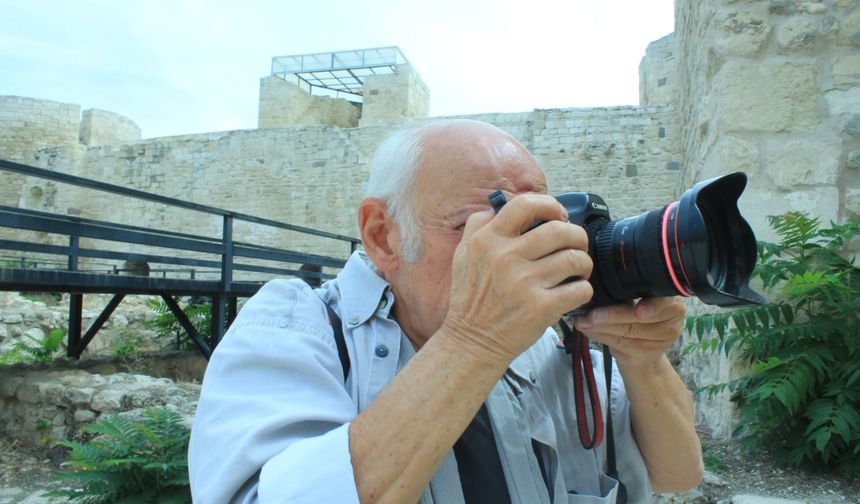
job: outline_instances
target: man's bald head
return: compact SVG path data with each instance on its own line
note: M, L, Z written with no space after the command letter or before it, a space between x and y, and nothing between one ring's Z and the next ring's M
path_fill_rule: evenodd
M413 262L420 258L422 251L420 227L421 223L418 201L423 191L418 171L437 171L443 169L460 169L504 155L514 155L529 156L527 152L511 135L488 123L466 119L446 119L401 129L390 136L379 146L371 162L371 171L365 196L380 198L386 202L389 215L394 219L401 233L401 254L404 261Z

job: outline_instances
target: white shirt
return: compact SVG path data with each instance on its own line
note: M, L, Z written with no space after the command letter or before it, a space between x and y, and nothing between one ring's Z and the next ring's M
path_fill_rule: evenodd
M395 299L387 284L358 252L352 255L339 276L316 291L300 280L276 280L268 283L246 304L212 356L205 375L189 448L189 474L195 504L236 503L358 503L358 499L349 450L349 422L366 408L416 352L389 313ZM595 450L583 450L577 434L570 357L556 346L557 336L550 329L528 350L513 361L486 401L512 504L567 503L614 503L617 482L602 473L606 462L605 441ZM629 406L620 374L614 367L611 398L618 471L627 488L630 504L649 502L651 494L647 471L632 435ZM451 450L420 499L421 504L463 504L456 460ZM346 384L323 300L328 301L342 319L351 368ZM602 409L606 411L605 385L601 354L591 353ZM537 441L551 485L544 483L531 441Z

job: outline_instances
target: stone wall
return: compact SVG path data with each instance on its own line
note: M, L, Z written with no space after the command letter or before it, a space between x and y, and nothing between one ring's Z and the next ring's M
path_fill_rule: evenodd
M363 195L369 160L378 143L399 125L382 125L359 128L332 128L321 126L237 131L146 140L131 144L117 144L94 147L60 147L36 151L37 165L51 159L52 169L127 187L351 236L358 236L356 207ZM667 106L540 110L528 113L469 116L492 123L512 133L534 154L547 173L551 191L588 190L603 195L615 216L626 216L664 205L672 199L681 165L680 139L665 133L673 123ZM129 224L220 237L221 219L78 188L57 186L33 178L19 189L21 207ZM240 223L236 224L235 240L279 246L314 253L345 257L350 250L345 243Z
M793 1L739 2L728 0L707 0L699 2L677 2L676 20L682 88L680 95L681 122L685 125L684 140L686 164L684 174L685 184L741 169L751 174L750 187L741 202L742 209L763 238L772 238L765 216L796 210L812 213L825 222L860 216L860 172L858 168L860 141L856 126L860 121L860 9L856 0L840 0L829 2L797 2Z
M133 142L141 139L141 129L135 122L124 116L108 111L96 109L88 109L82 113L79 138L80 142L86 145L98 145Z
M817 216L825 223L860 217L860 127L860 7L857 0L838 0L822 2L779 1L739 2L732 0L705 0L676 2L676 33L679 55L679 110L683 133L684 159L683 182L686 187L697 181L739 170L750 174L749 186L739 205L760 239L776 239L767 222L767 216L797 210ZM736 365L713 355L709 358L689 357L681 364L694 386L738 376ZM731 406L724 395L712 399L700 398L698 418L720 436L731 433Z
M342 99L325 96L315 96L301 88L296 84L275 76L261 78L260 83L258 128L282 128L309 125L322 125L345 128L357 126L362 105Z
M14 96L0 96L0 159L32 164L34 150L46 146L77 144L80 119L80 106L72 104ZM0 204L15 206L19 197L24 177L0 171Z
M639 81L640 97L639 104L645 106L677 103L678 83L677 60L676 61L677 45L674 33L650 43L647 47L645 57L641 60L639 68Z
M393 74L384 74L366 77L362 89L363 97L362 114L359 123L361 127L383 124L395 124L408 122L427 117L429 110L429 91L418 74L411 65L398 65Z
M201 386L191 383L178 383L166 378L157 378L139 374L117 373L104 376L82 370L56 370L28 371L14 367L0 370L0 435L34 446L43 445L52 441L71 438L79 431L81 425L95 421L103 414L116 414L125 413L133 415L145 407L161 407L175 411L184 416L189 426L193 417Z

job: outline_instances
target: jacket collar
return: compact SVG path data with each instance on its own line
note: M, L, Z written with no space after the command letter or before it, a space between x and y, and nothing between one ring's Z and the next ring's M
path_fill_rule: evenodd
M381 315L386 318L390 311L393 299L388 282L383 279L363 251L356 251L349 258L344 268L338 275L338 284L340 292L344 321L353 327L364 323L368 320L378 311L382 311Z

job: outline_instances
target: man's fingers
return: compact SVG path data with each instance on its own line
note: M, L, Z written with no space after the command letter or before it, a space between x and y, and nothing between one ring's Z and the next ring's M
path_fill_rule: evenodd
M523 246L528 248L522 254L529 259L536 260L564 249L572 249L583 251L588 251L588 235L582 227L561 221L548 221L524 234L521 241Z
M566 211L556 199L548 195L540 194L522 194L510 200L499 212L493 220L492 224L499 234L512 237L521 235L525 231L536 221L567 220Z
M673 297L660 297L641 299L637 304L635 308L635 315L638 320L644 322L651 320L662 320L673 319L685 316L685 305L682 298L677 296Z
M542 283L544 288L550 288L559 284L563 281L571 277L579 279L586 279L590 276L594 263L586 251L567 248L566 249L558 250L547 256L535 262L532 274L544 281Z

